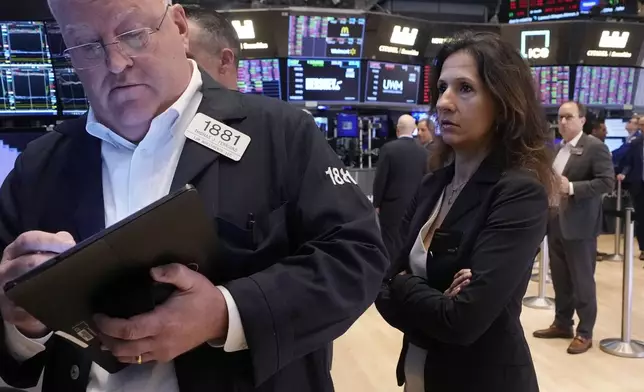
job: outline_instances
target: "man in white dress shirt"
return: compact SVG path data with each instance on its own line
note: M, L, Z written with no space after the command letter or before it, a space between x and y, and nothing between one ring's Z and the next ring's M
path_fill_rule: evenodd
M593 330L597 315L596 293L594 275L596 261L597 237L601 230L602 217L601 210L601 195L613 190L614 180L613 167L610 153L606 145L598 139L582 133L586 111L584 106L575 102L569 102L562 105L559 110L559 130L564 142L558 146L553 168L560 177L560 188L561 200L558 210L549 223L548 230L548 237L553 285L555 290L556 313L554 322L549 328L533 332L536 338L556 338L573 339L567 350L572 355L586 352L592 345ZM573 331L573 317L575 310L580 320L575 333Z
M388 264L373 208L331 150L310 116L278 100L246 95L224 88L189 60L189 27L182 7L159 0L50 0L51 10L62 30L69 55L92 105L86 116L64 122L23 151L0 191L0 248L4 249L0 272L0 287L12 279L190 182L208 206L218 230L220 257L212 262L215 272L208 277L177 263L150 270L153 280L176 286L175 294L152 311L124 320L97 314L93 323L103 347L128 367L112 375L92 361L86 351L56 334L0 294L0 377L17 388L34 387L44 370L43 392L173 392L234 391L283 392L332 391L328 352L331 342L347 330L375 299ZM203 129L204 124L217 143L232 143L245 135L251 140L239 158L213 150L186 137L192 129Z

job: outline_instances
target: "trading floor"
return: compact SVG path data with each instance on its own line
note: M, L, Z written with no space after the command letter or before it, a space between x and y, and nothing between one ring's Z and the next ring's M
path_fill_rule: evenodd
M597 266L596 275L598 302L598 318L594 333L593 348L583 355L570 355L566 353L569 340L537 340L532 337L533 330L547 327L552 321L554 311L523 308L522 321L532 353L539 381L541 392L644 392L644 359L625 359L603 353L599 348L599 340L604 338L619 337L621 329L622 263L600 262ZM373 306L349 331L335 343L333 375L337 392L384 392L402 390L396 387L395 368L401 344L402 335L384 322ZM636 259L634 266L633 323L633 338L644 341L644 263ZM602 236L599 241L599 251L611 253L613 242L613 236ZM537 295L537 283L531 282L527 292L528 296ZM554 296L552 285L548 285L549 296Z

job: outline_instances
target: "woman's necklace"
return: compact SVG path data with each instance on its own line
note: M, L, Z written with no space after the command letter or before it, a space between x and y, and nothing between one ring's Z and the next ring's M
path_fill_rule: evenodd
M466 185L467 181L464 182L458 185L454 185L450 184L451 190L450 196L448 198L447 203L450 207L451 206L460 192L462 188Z

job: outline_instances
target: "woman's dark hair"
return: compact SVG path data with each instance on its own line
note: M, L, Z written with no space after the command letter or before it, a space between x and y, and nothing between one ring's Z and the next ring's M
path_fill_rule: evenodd
M552 138L542 106L538 98L534 79L530 68L515 48L501 39L497 34L482 32L462 32L450 39L441 49L435 59L431 74L431 106L435 109L439 98L438 83L444 62L454 53L464 51L470 54L477 64L479 76L493 98L497 112L492 131L494 134L491 141L494 153L502 159L505 168L523 168L533 172L544 186L550 198L555 195L555 174L552 168L552 150L549 146ZM444 166L452 154L452 148L442 142L442 138L438 136L436 146L430 162L431 169L435 170Z

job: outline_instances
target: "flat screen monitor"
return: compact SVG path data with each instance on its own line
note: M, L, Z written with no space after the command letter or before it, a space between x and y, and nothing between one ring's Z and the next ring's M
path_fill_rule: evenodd
M362 52L366 20L365 16L339 15L290 15L288 50L289 57L312 58L340 58L349 59L362 57Z
M279 59L255 59L251 60L240 60L238 70L238 90L243 93L263 95L274 98L281 99L281 83Z
M84 91L82 84L73 68L69 67L56 67L55 69L56 82L62 115L67 116L76 116L83 115L89 108L89 103Z
M337 138L358 138L358 117L356 114L338 113L336 118L337 124Z
M570 100L570 66L538 66L532 68L535 84L542 103L547 106L559 106Z
M579 0L550 0L546 1L540 0L509 0L508 19L509 23L520 23L536 21L548 21L567 18L572 18L579 15L579 8L580 4Z
M376 104L380 103L383 104L398 103L403 104L417 104L418 91L421 81L421 66L372 61L368 61L365 90L365 102Z
M25 149L28 143L45 134L44 131L14 131L10 132L0 132L0 184L2 184L11 170L13 170L15 162L20 153Z
M60 27L57 22L46 22L45 24L49 48L51 55L52 62L54 66L61 66L70 67L71 65L68 59L64 55L64 51L66 50L66 46L64 42Z
M614 105L618 106L627 105L632 105L634 101L634 91L636 84L635 77L636 73L634 68L620 67L578 66L576 70L574 94L574 100L586 105Z
M24 65L26 64L48 66L51 64L51 56L44 24L43 22L29 21L9 21L7 22L0 22L0 53L2 61L2 66Z
M295 102L299 101L334 102L358 102L360 94L360 60L304 60L290 59L287 61L288 67L288 100Z
M0 67L0 116L20 116L43 115L58 115L55 79L53 68L39 65L22 65L24 66Z

